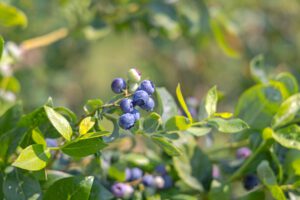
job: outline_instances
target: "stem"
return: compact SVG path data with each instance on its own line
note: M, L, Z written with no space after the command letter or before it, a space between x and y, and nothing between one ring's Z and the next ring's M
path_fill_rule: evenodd
M60 147L48 147L49 150L60 150Z
M287 185L282 185L279 187L283 190L294 190L297 188L293 185L289 184Z
M263 141L260 145L254 152L249 158L248 156L248 158L240 168L230 177L229 176L228 182L231 182L236 179L240 177L241 177L244 172L257 156L258 155L260 154L262 150L264 150L267 146L271 145L270 144L269 140L263 140Z
M207 153L210 154L214 154L224 150L234 149L237 148L247 145L250 142L247 140L243 140L245 141L236 142L227 144L221 147L216 148L208 150Z
M20 46L21 48L22 49L26 51L37 48L45 46L47 46L64 38L69 34L69 31L66 29L68 28L61 28L57 30L42 36L26 40L22 42Z

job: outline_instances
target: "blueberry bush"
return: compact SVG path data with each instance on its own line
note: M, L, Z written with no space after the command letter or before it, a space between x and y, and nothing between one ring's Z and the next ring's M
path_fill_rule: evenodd
M115 199L152 200L168 199L173 200L216 200L220 199L254 200L263 199L290 200L300 199L300 97L298 81L290 72L274 73L269 71L261 54L251 59L249 71L255 84L243 91L238 99L233 112L218 111L218 103L225 97L217 86L212 86L200 100L185 97L185 88L178 84L175 91L170 91L153 81L150 76L137 68L129 68L124 77L117 77L105 85L114 93L112 97L87 99L79 114L64 106L56 105L51 97L42 105L32 110L25 110L22 101L15 96L20 90L20 83L11 69L21 61L26 50L40 46L47 46L69 34L61 30L54 34L28 41L22 45L0 39L0 195L0 199L11 200L39 199L54 200L111 200ZM133 26L135 19L146 17L152 19L144 23L144 31L150 31L151 26L157 26L161 36L171 39L175 37L182 25L164 26L157 22L164 22L147 13L136 13L133 18L122 21L110 19L111 13L102 13L105 20L110 21L118 31L127 23ZM0 24L4 26L26 26L27 19L23 12L5 3L0 3ZM239 53L229 47L218 33L219 27L216 22L212 21L219 44L226 54L235 57ZM97 19L92 17L69 29L75 33L90 22ZM216 138L226 137L220 144ZM129 7L127 12L135 12L134 8ZM194 39L191 34L187 39ZM170 6L171 12L176 8Z

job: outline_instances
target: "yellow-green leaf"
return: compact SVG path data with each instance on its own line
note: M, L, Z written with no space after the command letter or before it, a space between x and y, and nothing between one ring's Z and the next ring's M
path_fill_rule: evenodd
M44 146L47 146L46 142L43 135L39 129L37 128L36 128L32 130L32 138L35 143L40 144Z
M29 146L23 150L19 156L16 160L12 165L16 167L24 169L33 171L37 171L42 169L45 168L51 156L49 149L45 148L43 145L39 144L35 144L30 146Z
M189 111L184 99L181 91L180 85L179 83L176 89L176 94L179 102L183 110L187 116L191 123L193 120L193 119Z
M82 135L86 134L95 124L95 119L94 121L92 117L87 117L83 119L80 124L79 129L79 133Z
M73 133L72 130L72 129L69 123L65 118L65 117L60 114L53 109L53 108L46 106L44 106L44 108L46 112L48 118L52 124L56 129L66 140L70 141Z
M10 5L9 5L2 2L0 4L0 25L5 26L19 26L26 27L27 25L27 18L25 14L20 10Z

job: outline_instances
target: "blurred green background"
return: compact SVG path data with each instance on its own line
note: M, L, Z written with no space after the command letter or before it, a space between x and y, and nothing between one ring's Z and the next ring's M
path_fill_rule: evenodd
M180 81L185 97L193 96L200 99L212 85L218 85L219 90L224 91L225 97L221 104L221 110L232 111L240 93L253 83L249 73L249 62L255 55L264 54L267 66L274 72L288 70L298 76L300 60L300 2L296 0L283 1L277 0L256 1L252 0L237 1L215 0L62 0L45 1L30 0L5 0L4 2L17 7L25 13L28 19L28 27L22 28L0 27L0 32L6 41L13 41L20 45L25 40L44 35L53 31L63 28L68 29L68 36L48 46L25 51L22 60L13 67L15 75L21 84L21 91L19 95L28 110L43 104L49 96L53 97L55 104L65 106L80 112L85 101L90 98L99 98L106 100L113 95L110 89L111 80L116 77L125 77L127 70L132 67L137 67L143 74L143 78L148 77L154 81L157 86L166 86L174 95L176 85Z

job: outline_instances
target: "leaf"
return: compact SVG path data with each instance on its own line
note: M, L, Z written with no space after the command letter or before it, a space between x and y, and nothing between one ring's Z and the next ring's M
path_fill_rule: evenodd
M45 168L51 156L49 149L45 148L43 145L39 144L33 144L24 149L12 165L17 167L20 168L32 171L36 171Z
M33 141L37 144L40 144L46 147L47 145L43 135L39 129L37 128L36 128L32 130L32 137Z
M65 107L57 107L56 106L55 111L60 113L68 117L71 122L76 123L77 121L77 117L75 113L69 109ZM48 106L51 107L53 106Z
M296 149L300 150L300 127L297 125L290 125L290 126L277 130L274 133L273 131L272 137L280 144L285 147L289 148Z
M26 27L27 25L27 19L24 13L20 10L14 7L9 5L2 2L0 4L0 25L5 26L19 26Z
M158 114L153 112L145 118L143 122L143 130L147 133L154 133L159 127L162 123L161 116Z
M106 189L100 181L101 180L95 179L93 183L93 184L90 194L89 200L110 200L114 198L113 194L107 189Z
M4 46L4 40L2 36L0 34L0 62L2 57Z
M156 135L152 135L151 138L154 142L160 146L164 151L166 153L170 156L177 156L181 154L180 150L172 143L172 141L162 136Z
M178 114L178 111L176 103L171 94L163 87L157 87L156 90L155 94L157 95L158 105L158 110L160 110L159 114L161 114L162 120L164 122L165 122L170 118L173 116Z
M260 55L256 56L251 60L250 65L250 72L254 80L255 80L259 83L267 83L268 81L268 74L267 69L264 62L264 57L261 53Z
M83 157L96 153L107 146L103 141L101 138L97 137L95 138L80 138L76 140L67 143L60 149L66 154L75 157Z
M296 94L293 94L295 95L291 96L286 100L282 103L274 117L272 122L272 126L273 128L277 128L281 126L285 125L293 120L295 116L300 109L300 93Z
M183 110L190 121L191 123L193 120L192 115L190 113L184 99L181 91L180 84L178 84L176 90L176 92L177 98Z
M249 126L242 120L237 118L233 119L229 119L227 120L220 118L211 118L209 119L208 120L208 124L215 127L216 128L220 131L226 133L234 133L242 131L249 128Z
M72 130L72 129L69 123L62 115L57 112L52 108L47 106L44 106L45 111L48 117L48 118L52 124L56 129L66 140L70 141L73 133Z
M212 200L220 199L225 200L230 200L231 198L231 193L229 185L220 185L220 183L216 182L218 183L217 185L219 186L212 187L209 192L209 198L207 199ZM213 182L212 184L213 186L215 182Z
M15 128L17 125L21 117L23 112L23 108L21 104L17 103L17 104L13 106L9 109L1 116L0 117L0 136L11 129Z
M60 199L81 200L88 200L91 192L92 186L94 181L94 177L90 176L86 177L71 177L63 178L57 181L52 185L49 188L46 192L43 199L46 200Z
M211 88L208 92L205 99L205 109L208 117L212 116L216 111L217 108L218 94L216 86L215 86Z
M71 175L67 173L60 171L52 170L48 170L46 171L47 175L47 181L43 183L43 189L47 190L52 184L61 179L68 177L72 176Z
M262 182L269 190L274 198L274 199L279 200L284 200L286 199L284 194L281 188L278 186L276 178L272 169L269 165L268 161L265 160L261 162L257 168L257 172L258 176Z
M287 72L284 72L279 74L275 77L275 81L276 80L284 84L286 89L287 89L290 95L292 95L298 92L299 89L297 80L292 74Z
M195 147L191 149L191 151L185 149L181 155L177 157L173 157L174 167L182 181L184 182L190 187L194 189L199 191L203 191L203 187L208 190L209 187L212 180L212 165L210 161L207 156L203 153L199 147L195 146ZM185 145L189 146L189 143Z
M288 94L283 84L278 82L272 82L265 85L260 84L252 87L244 92L239 99L236 109L235 115L239 118L243 120L251 127L257 130L262 130L266 127L270 126L272 119L274 115L277 111L281 104L288 96Z
M13 169L13 170L7 173L3 181L3 185L1 189L3 188L3 192L6 200L38 200L42 199L42 193L40 185L38 181L31 176L27 174L21 172L21 170Z
M166 122L165 127L166 131L172 131L183 130L187 130L190 126L191 125L189 121L186 117L182 116L175 116L171 118Z
M11 76L6 76L8 77L3 77L0 83L0 88L4 89L4 90L13 92L14 93L19 93L21 87L19 82L15 77Z
M211 131L211 128L209 127L191 127L187 129L187 133L188 132L194 135L195 136L200 137L198 136L203 136L207 134Z
M213 113L215 114L212 116L216 117L220 117L226 119L230 118L234 115L231 113L227 112L223 112L221 113Z
M88 100L87 102L84 106L84 110L87 114L90 113L94 112L97 109L101 106L103 105L103 104L102 100L98 99L90 99L92 100Z
M111 165L108 170L108 176L113 179L120 182L124 182L126 179L126 174L125 170L126 166L123 163L119 164L121 163L118 163Z
M92 117L87 117L85 118L84 118L81 122L79 126L79 133L82 135L86 134L95 124L95 119L94 121Z

